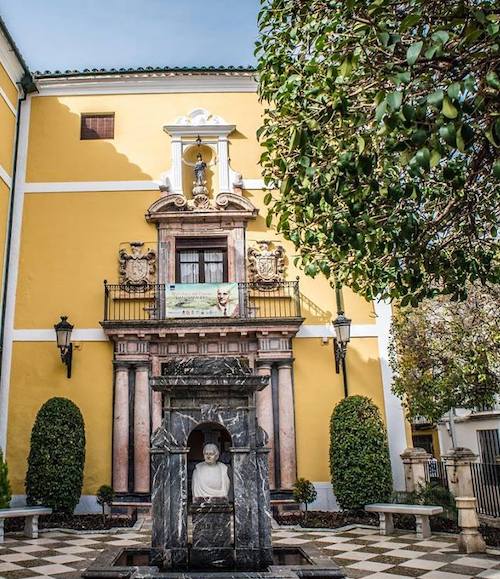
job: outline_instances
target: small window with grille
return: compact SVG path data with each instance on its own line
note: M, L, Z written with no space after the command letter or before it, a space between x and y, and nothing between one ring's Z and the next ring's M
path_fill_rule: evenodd
M176 283L188 284L199 283L220 283L228 281L227 270L227 238L181 238L176 240Z
M81 115L81 132L80 136L81 140L112 139L114 138L114 123L115 117L114 113L97 114L93 113L86 113Z

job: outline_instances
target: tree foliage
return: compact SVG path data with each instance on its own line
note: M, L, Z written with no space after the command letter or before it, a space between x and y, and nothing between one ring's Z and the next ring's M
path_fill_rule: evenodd
M472 408L492 404L500 390L500 286L490 287L470 287L466 301L454 302L443 296L423 301L417 308L404 308L395 311L392 327L392 338L390 348L390 362L395 374L393 390L402 400L410 419L421 415L435 423L452 407Z
M309 276L322 273L370 299L375 297L396 298L415 305L423 298L446 293L463 300L467 280L499 281L497 230L499 212L500 146L499 89L499 16L493 0L450 0L444 3L419 0L262 0L257 47L260 98L267 104L263 126L258 133L265 150L261 157L266 183L280 192L266 194L265 201L269 206L268 224L274 217L278 230L300 250L297 261Z
M79 409L73 402L65 398L56 397L48 400L39 410L31 434L31 443L26 480L27 505L41 505L50 507L56 512L63 512L72 514L80 498L83 480L83 473L85 458L85 430L83 418Z
M350 396L341 401L333 411L330 424L330 466L333 490L342 509L355 510L362 509L366 504L378 502L387 502L392 492L392 477L386 430L376 406L369 398L362 396Z
M115 497L114 491L112 487L108 485L101 485L98 490L96 494L96 499L97 503L101 506L102 510L102 516L105 520L105 507L111 508L112 503Z
M317 497L317 492L313 484L307 479L303 478L299 478L293 485L293 496L294 500L300 504L304 504L307 513L308 508L308 504L314 502Z
M0 447L0 509L8 508L10 504L11 496L11 489L8 477L8 466L3 456L3 452Z

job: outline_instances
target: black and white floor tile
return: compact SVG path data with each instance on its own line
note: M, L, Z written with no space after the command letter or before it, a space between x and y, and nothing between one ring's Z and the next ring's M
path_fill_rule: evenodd
M487 554L465 556L456 550L456 537L436 535L426 540L418 540L414 534L404 533L382 538L375 529L357 528L337 532L327 531L309 531L278 528L273 531L273 543L278 546L300 546L312 542L344 569L348 578L392 579L421 577L425 579L464 579L469 578L500 579L500 551L489 549ZM28 539L19 535L7 535L4 543L0 545L0 579L39 579L43 577L53 577L59 579L76 579L98 554L108 546L140 546L149 542L150 536L148 532L128 530L126 532L102 534L73 534L56 531L42 532L39 539Z

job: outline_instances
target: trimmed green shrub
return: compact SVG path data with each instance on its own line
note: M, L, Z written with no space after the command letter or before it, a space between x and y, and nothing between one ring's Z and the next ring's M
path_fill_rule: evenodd
M317 496L317 492L313 484L308 480L304 478L300 478L293 484L293 496L294 500L300 504L305 504L306 514L308 509L308 504L314 502Z
M11 490L8 478L8 467L6 461L4 461L2 449L0 447L0 509L9 507L11 498Z
M392 476L386 431L377 407L369 398L362 396L350 396L341 401L333 410L330 426L330 467L333 490L341 509L354 510L362 509L367 503L388 502L392 491Z
M114 499L115 495L113 490L111 486L107 485L101 485L98 490L96 494L96 498L97 502L102 508L102 513L103 521L105 518L105 508L106 506L110 507Z
M27 505L43 505L51 508L55 511L72 514L80 498L83 480L83 473L85 458L85 430L83 418L78 407L68 399L56 397L48 400L39 410L31 434L31 443L26 480Z

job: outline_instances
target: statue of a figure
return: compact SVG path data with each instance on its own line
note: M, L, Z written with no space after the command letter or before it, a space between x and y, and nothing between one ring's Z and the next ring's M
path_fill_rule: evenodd
M219 451L216 445L210 443L205 445L203 449L204 461L197 464L192 476L192 491L193 499L198 498L203 498L220 497L227 498L229 493L230 483L227 466L218 461L219 455Z
M202 186L206 184L205 176L205 172L208 165L203 161L201 153L197 153L197 160L194 166L195 186Z

